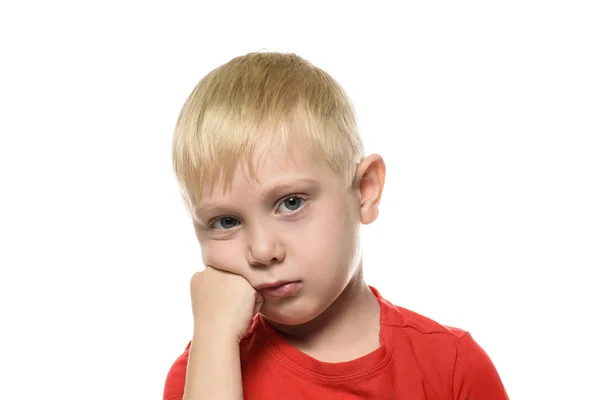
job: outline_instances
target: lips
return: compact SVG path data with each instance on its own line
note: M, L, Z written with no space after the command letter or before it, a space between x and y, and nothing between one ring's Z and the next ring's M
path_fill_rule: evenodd
M260 285L255 288L261 292L264 298L271 299L280 298L290 296L296 294L300 290L301 286L301 281L278 281L280 282L269 283Z

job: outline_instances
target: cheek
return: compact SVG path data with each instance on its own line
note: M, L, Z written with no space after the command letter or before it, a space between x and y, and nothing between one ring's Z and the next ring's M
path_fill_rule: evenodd
M337 274L350 264L357 244L356 237L358 227L354 217L349 210L339 206L339 201L326 204L311 215L310 222L306 224L300 236L299 247L297 253L302 257L306 259L310 258L310 265L314 265L321 274Z
M201 244L201 248L202 258L204 265L213 267L213 268L237 274L242 275L244 263L240 255L240 245L234 240L229 240L225 241L208 241Z

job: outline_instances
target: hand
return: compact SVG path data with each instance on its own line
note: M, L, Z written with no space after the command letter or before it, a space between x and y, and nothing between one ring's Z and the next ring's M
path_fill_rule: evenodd
M249 328L252 318L261 309L264 299L260 293L256 291L244 277L207 266L205 270L194 273L190 285L195 333L209 334L213 338L225 338L230 337L240 342Z

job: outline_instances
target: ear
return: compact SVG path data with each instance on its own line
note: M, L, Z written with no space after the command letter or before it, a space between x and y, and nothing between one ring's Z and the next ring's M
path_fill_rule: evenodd
M372 154L361 161L357 168L355 179L355 184L358 186L360 194L360 219L363 224L368 224L374 221L378 215L378 209L385 181L385 175L386 171L385 164L381 156L377 154Z

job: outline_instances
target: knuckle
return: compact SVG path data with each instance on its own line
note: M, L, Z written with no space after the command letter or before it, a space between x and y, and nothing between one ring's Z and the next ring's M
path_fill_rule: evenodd
M191 286L195 286L199 284L202 280L203 276L202 272L204 271L198 271L200 272L195 272L192 276L190 282Z

